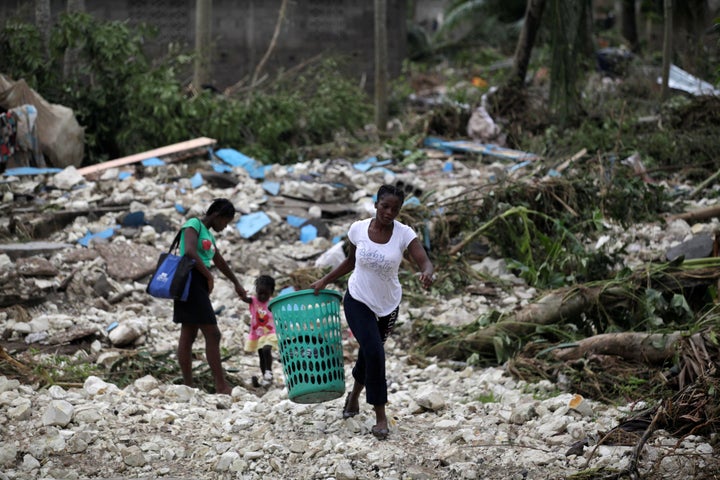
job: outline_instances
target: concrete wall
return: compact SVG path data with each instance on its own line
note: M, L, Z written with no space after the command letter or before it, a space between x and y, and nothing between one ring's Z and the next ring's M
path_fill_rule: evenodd
M266 66L265 71L296 66L318 55L340 54L350 59L348 73L372 88L374 71L373 64L374 1L370 0L290 0L285 20L275 49ZM251 76L257 64L266 52L274 31L281 0L213 0L212 36L214 43L212 83L221 90ZM172 42L190 49L194 47L194 22L195 0L85 0L86 11L97 18L112 20L127 20L133 23L144 22L157 28L159 37L147 46L154 56L167 50L168 43ZM388 44L389 70L392 77L399 74L406 51L406 0L388 0ZM32 22L33 9L31 0L3 0L0 4L0 18L4 18L12 11L22 12ZM51 0L53 16L57 16L65 7L65 0Z

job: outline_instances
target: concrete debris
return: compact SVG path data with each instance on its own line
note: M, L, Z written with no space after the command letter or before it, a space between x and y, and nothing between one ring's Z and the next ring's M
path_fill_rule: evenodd
M0 479L154 478L243 479L331 478L348 479L562 478L568 473L608 465L619 470L628 463L630 446L585 447L567 456L568 446L586 437L596 438L629 412L631 407L605 405L587 398L571 409L571 393L557 395L559 387L547 381L531 384L511 378L503 368L416 366L407 350L415 319L431 317L436 324L467 325L489 310L510 312L530 302L536 293L484 247L485 259L473 266L480 274L505 280L510 287L480 282L450 300L429 295L425 307L402 306L396 332L386 341L390 435L381 448L370 433L375 414L363 401L358 417L342 420L343 399L306 406L289 401L280 364L274 361L275 385L258 393L247 381L258 372L257 355L235 354L224 362L229 372L237 372L232 396L214 395L182 385L163 384L150 374L123 388L90 375L83 384L39 388L0 375ZM231 170L193 187L191 179L198 170L208 171L208 160L153 166L138 177L129 165L94 169L100 178L80 177L69 167L47 181L27 174L1 184L0 237L12 241L0 246L0 326L3 345L32 343L33 348L59 348L81 340L90 346L72 355L108 368L121 358L122 349L144 348L157 352L175 352L180 329L172 321L172 302L152 298L143 290L160 252L168 248L177 228L190 216L201 215L215 197L229 198L240 211L239 221L217 235L217 245L249 292L258 274L270 274L278 280L278 291L307 287L307 269L330 267L343 260L343 238L351 222L372 214L374 193L382 183L400 184L418 204L434 207L441 198L455 197L493 183L495 177L521 160L543 161L531 154L484 147L477 151L493 156L493 165L465 154L479 145L433 142L434 153L420 164L400 165L377 160L360 162L311 160L293 165L263 165L229 150L218 155ZM711 222L701 229L677 223L670 230L661 225L617 227L598 248L629 251L628 266L661 256L668 248L715 228ZM714 450L705 437L687 436L680 445L658 433L648 441L643 455L662 456L672 444L673 461L655 463L654 478L693 478L698 459L711 458ZM219 275L212 296L225 349L243 348L249 313L225 278ZM65 220L43 231L48 235L28 243L24 228L41 211L68 212ZM348 335L342 346L354 359L358 344ZM302 226L314 226L315 234L302 236ZM351 379L350 362L345 365L346 379ZM205 362L200 354L194 366Z

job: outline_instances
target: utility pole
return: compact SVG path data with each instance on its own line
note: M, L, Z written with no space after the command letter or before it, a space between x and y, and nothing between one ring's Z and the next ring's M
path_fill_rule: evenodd
M387 57L387 7L386 0L374 0L375 16L375 21L374 36L375 46L374 50L375 56L375 60L374 64L375 70L374 94L375 100L375 122L379 132L384 133L387 128L388 109L387 104L387 86L388 80Z
M193 82L195 89L201 89L202 85L208 83L210 78L211 54L211 33L212 11L212 0L196 0L195 33L195 56Z

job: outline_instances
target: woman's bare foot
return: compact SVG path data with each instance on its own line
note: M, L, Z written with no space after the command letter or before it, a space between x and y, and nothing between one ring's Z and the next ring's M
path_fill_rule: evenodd
M389 433L387 417L385 411L385 404L381 405L375 405L374 407L376 415L376 423L371 429L371 433L377 438L381 440L386 439Z
M232 388L228 385L226 384L222 386L216 386L216 394L222 394L231 395L232 391Z
M356 396L354 399L351 393L347 395L342 414L345 419L353 417L359 413L359 400Z

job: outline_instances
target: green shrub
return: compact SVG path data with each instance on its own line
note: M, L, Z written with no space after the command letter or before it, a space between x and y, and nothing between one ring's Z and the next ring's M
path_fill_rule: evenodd
M86 128L86 164L127 155L200 136L216 138L219 145L239 149L263 162L295 162L298 147L330 141L336 132L344 130L350 132L359 128L369 119L372 107L364 91L344 77L338 59L327 59L307 68L299 75L281 77L263 89L255 89L242 98L232 98L203 91L195 94L188 91L178 79L188 67L193 57L172 52L162 59L149 60L143 50L146 36L154 33L144 26L133 30L126 22L101 22L86 14L63 14L52 32L48 59L43 49L37 29L33 25L7 22L0 31L3 70L13 79L23 78L49 102L65 105L73 109L80 124ZM63 63L68 51L77 60L64 68L69 74L63 80Z

